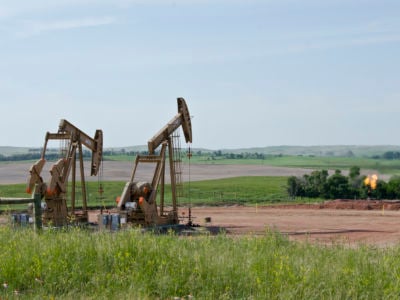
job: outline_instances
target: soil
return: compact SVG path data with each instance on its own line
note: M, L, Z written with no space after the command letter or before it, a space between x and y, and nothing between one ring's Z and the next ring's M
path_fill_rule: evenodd
M214 179L227 178L241 176L300 176L311 173L314 169L299 168L279 167L264 165L234 165L212 164L191 164L189 173L189 165L183 164L182 168L184 181L194 181ZM26 183L29 175L29 170L33 162L18 162L16 163L0 163L0 184ZM105 161L103 163L101 180L106 181L126 181L130 179L134 162L118 161ZM154 169L150 164L143 164L137 175L143 176L143 179L152 176ZM50 177L49 173L52 163L48 161L45 165L42 171L43 180L48 181ZM388 180L388 176L379 174L376 170L363 170L363 174L378 174L380 179ZM86 181L97 181L99 177L86 175L85 177ZM85 171L87 175L90 168L89 162L85 162ZM79 172L77 172L77 178L79 178ZM342 173L346 175L347 171ZM168 181L168 174L166 179Z
M326 208L315 205L271 206L254 207L238 206L216 207L192 207L192 214L194 218L194 223L205 226L215 226L226 230L227 234L240 235L247 234L260 235L271 230L280 232L288 236L290 240L316 242L314 243L327 244L344 243L352 246L360 244L367 244L381 246L387 246L398 244L400 240L400 210L378 209L374 210L362 209L350 209L346 208L336 209L329 206L340 201L327 202ZM206 218L212 221L206 223Z

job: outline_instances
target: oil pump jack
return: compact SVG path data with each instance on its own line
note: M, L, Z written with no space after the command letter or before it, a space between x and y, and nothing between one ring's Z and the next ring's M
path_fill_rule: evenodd
M125 217L127 222L131 224L147 226L160 225L170 225L179 223L177 204L177 182L180 178L180 172L177 168L177 162L176 158L178 150L174 145L174 133L178 128L182 127L186 142L191 144L192 140L192 132L191 119L187 105L183 98L177 98L178 112L165 126L148 141L148 155L137 155L135 161L131 177L129 182L127 182L118 203L118 208L121 218ZM145 182L137 181L136 174L139 164L155 164L154 174L151 182ZM171 193L172 201L170 210L168 212L164 203L165 185L166 158L168 148L168 161L170 176ZM156 200L158 191L160 195L159 208ZM161 146L161 148L156 155L156 149Z
M30 176L28 181L27 192L32 193L36 184L40 192L46 203L46 207L43 216L44 223L60 226L68 224L71 221L87 221L88 216L87 211L86 189L85 180L82 144L92 151L91 176L97 175L99 171L102 158L103 136L102 130L96 130L94 138L92 138L66 120L61 119L57 133L46 132L44 147L41 154L41 158L30 168ZM49 140L60 140L66 142L63 151L64 157L60 158L50 169L51 178L49 184L46 184L41 177L41 173L46 161L45 157L47 146ZM79 160L81 185L82 195L82 209L80 213L76 211L75 204L76 178L76 171L77 157ZM72 170L71 187L71 204L69 209L67 205L67 197L68 178Z

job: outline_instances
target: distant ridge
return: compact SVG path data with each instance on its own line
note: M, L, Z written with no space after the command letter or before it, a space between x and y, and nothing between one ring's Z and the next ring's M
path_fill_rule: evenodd
M250 148L222 149L192 148L193 153L201 151L203 153L219 151L223 153L259 153L273 155L292 155L315 156L349 156L370 157L382 154L389 151L400 152L400 145L328 145L308 146L282 145L280 146L254 147ZM25 154L31 152L39 152L41 148L39 147L22 147L0 146L0 155L8 156L16 154ZM146 145L136 145L138 146L114 147L106 147L104 151L127 152L139 152L148 150ZM185 150L185 146L183 144L181 149Z
M251 148L229 149L220 150L223 152L238 153L256 153L254 152L273 155L283 155L326 156L351 156L351 152L355 156L364 156L369 157L382 154L389 151L400 151L400 145L329 145L307 146L295 146L284 145L280 146L257 147Z

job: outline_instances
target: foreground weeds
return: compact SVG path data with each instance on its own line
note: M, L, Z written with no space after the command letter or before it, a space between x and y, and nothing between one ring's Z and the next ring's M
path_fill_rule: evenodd
M175 297L200 299L397 299L400 294L400 247L381 249L363 246L353 250L341 245L323 246L290 242L285 237L273 232L266 232L263 237L246 236L233 238L225 235L193 237L179 237L172 234L160 236L129 231L112 233L106 232L90 232L80 229L57 231L46 231L38 235L29 230L14 230L2 227L0 231L0 299L110 299L114 298L129 299L171 299Z

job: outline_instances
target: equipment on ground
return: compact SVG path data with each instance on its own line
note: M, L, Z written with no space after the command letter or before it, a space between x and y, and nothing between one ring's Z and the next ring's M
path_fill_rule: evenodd
M43 220L45 224L50 224L54 226L60 226L65 225L73 221L87 221L88 217L87 207L86 190L82 144L92 151L91 176L97 175L99 171L102 159L103 139L103 135L102 130L96 130L94 138L92 138L63 118L60 122L58 132L54 133L47 132L43 149L41 154L41 158L30 168L30 175L27 188L27 193L32 193L36 183L42 197L45 201L46 205L43 216ZM46 161L45 157L48 140L60 140L65 143L62 149L62 157L50 169L51 178L49 184L46 184L41 177L41 173ZM76 170L77 158L79 161L82 198L82 209L78 212L75 207L76 181ZM71 204L69 209L67 205L67 190L69 186L71 189ZM71 182L67 181L72 170L72 175Z
M125 220L129 223L145 226L179 224L177 202L178 193L181 186L180 148L177 144L179 140L175 132L178 128L182 127L186 142L191 144L192 140L192 132L191 119L187 105L183 98L177 98L178 109L178 113L157 133L148 141L148 155L137 155L135 161L130 181L126 183L122 194L118 202L118 208L121 218ZM137 171L141 164L151 164L155 165L153 176L151 182L147 182L137 180ZM166 159L167 155L170 175L171 195L171 204L168 209L164 202L165 185ZM156 200L158 193L160 201L158 207ZM155 150L162 146L157 155Z

